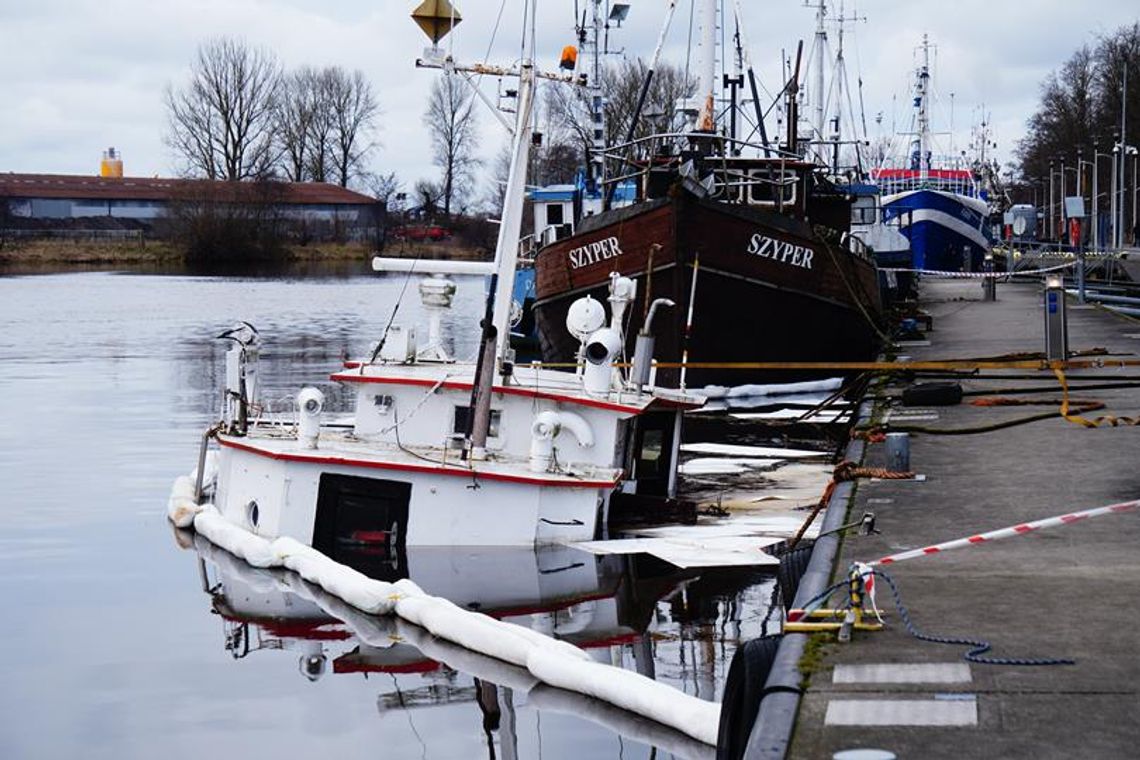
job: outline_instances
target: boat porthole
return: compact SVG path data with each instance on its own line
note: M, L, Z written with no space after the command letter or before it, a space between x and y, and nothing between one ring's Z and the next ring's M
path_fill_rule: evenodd
M255 529L258 527L259 519L259 508L257 502L254 500L250 500L246 506L246 514L247 520L250 526Z

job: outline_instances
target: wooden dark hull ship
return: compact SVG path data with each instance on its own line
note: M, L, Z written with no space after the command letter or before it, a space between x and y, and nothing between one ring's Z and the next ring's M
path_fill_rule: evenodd
M827 242L799 217L758 207L698 197L676 185L667 196L583 219L573 235L544 247L537 255L535 317L541 338L543 358L549 362L574 362L578 347L563 325L570 303L587 294L605 303L611 271L636 279L639 289L626 335L633 336L641 329L647 304L660 297L672 299L677 306L657 312L651 330L657 339L656 356L660 362L679 362L687 348L689 362L853 361L870 359L876 352L875 329L881 310L875 267L869 256L845 249L837 232ZM799 380L822 375L802 370L688 369L686 385L690 387ZM672 386L680 379L678 370L661 369L657 383ZM686 336L691 293L694 299L691 328Z

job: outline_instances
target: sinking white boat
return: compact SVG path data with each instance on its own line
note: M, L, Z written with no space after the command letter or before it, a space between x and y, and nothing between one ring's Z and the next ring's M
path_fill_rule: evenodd
M353 389L355 411L350 423L324 415L324 396L316 387L298 391L294 416L257 416L256 333L245 327L231 332L224 420L214 430L216 475L203 468L202 494L213 494L214 507L228 520L262 537L292 537L332 557L395 555L412 545L533 545L599 538L611 500L619 493L647 499L673 497L682 411L699 406L702 398L638 383L612 365L620 358L622 311L633 299L629 281L615 277L612 319L605 326L603 308L597 301L583 300L574 329L582 336L583 361L577 373L532 366L515 367L486 351L487 364L496 364L494 383L479 384L480 367L446 359L435 342L428 353L417 351L411 331L398 331L373 358L347 363L330 378ZM440 277L426 283L439 288Z
M420 282L419 290L431 319L426 345L419 346L414 328L388 327L372 355L339 368L330 378L351 388L355 404L349 423L325 415L323 392L313 387L298 390L294 412L284 418L262 413L257 390L258 334L247 324L230 331L222 421L203 439L194 502L208 496L224 519L264 538L291 537L337 560L348 555L391 556L411 545L534 545L601 538L611 501L617 496L650 501L674 496L682 411L702 405L703 397L653 387L653 314L673 303L638 293L634 280L612 275L608 311L600 301L585 296L570 308L565 325L580 343L578 366L569 370L516 365L509 345L511 286L516 265L531 123L520 117L515 130L511 168L477 361L455 362L441 347L441 314L449 307L456 285L437 269ZM646 314L631 367L624 363L626 313L633 306ZM530 113L535 72L526 64L520 68L518 115ZM205 456L209 439L216 440L216 458ZM419 262L419 274L433 271L428 262Z

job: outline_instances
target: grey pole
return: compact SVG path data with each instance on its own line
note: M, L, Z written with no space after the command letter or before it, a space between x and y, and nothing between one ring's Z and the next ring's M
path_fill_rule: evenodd
M1054 169L1054 161L1050 159L1049 166L1049 234L1048 239L1049 243L1053 243L1056 238L1056 229L1054 213L1054 187L1053 183Z
M1094 140L1094 153L1092 187L1092 201L1091 205L1092 221L1091 233L1092 241L1092 251L1097 251L1099 247L1099 236L1098 187L1099 143Z
M1115 250L1116 246L1117 218L1116 209L1117 197L1116 193L1117 179L1117 159L1120 152L1120 143L1118 142L1113 146L1112 157L1112 175L1110 187L1110 214L1109 245L1110 249Z
M1137 163L1140 162L1140 155L1133 153L1132 156L1132 229L1137 228ZM1132 234L1132 245L1140 245L1140 241Z
M1077 158L1076 187L1076 195L1083 199L1084 195L1083 186L1083 178L1082 174L1083 164L1084 163L1082 159L1083 155L1082 150L1078 147Z
M1127 87L1128 75L1128 63L1127 58L1123 64L1123 77L1121 97L1121 106L1122 110L1121 117L1120 144L1120 197L1118 203L1118 209L1120 224L1117 234L1117 249L1123 248L1124 234L1124 208L1125 162L1127 137L1126 136Z
M1059 216L1061 224L1061 231L1059 235L1061 246L1065 246L1065 235L1069 232L1065 228L1065 157L1061 155L1061 180L1060 193L1057 197L1057 215Z

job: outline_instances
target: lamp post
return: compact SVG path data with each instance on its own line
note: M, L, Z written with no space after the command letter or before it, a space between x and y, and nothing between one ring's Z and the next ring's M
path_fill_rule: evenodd
M1093 170L1091 207L1090 211L1092 215L1091 229L1092 249L1094 252L1099 249L1100 238L1099 237L1099 211L1097 158L1097 154L1094 153Z
M1096 241L1095 246L1099 250L1101 240L1099 206L1101 195L1098 188L1099 164L1100 158L1114 158L1114 155L1110 153L1102 154L1097 149L1094 153L1093 202L1095 231L1094 236ZM1108 234L1112 229L1111 217L1110 217L1108 226L1103 237L1108 238ZM1098 148L1098 144L1094 142L1094 149ZM1107 242L1111 247L1111 239Z
M1110 237L1109 246L1114 249L1117 248L1117 203L1118 161L1121 156L1121 144L1118 140L1113 146L1112 153L1112 178L1110 188L1110 225L1109 229Z
M1078 168L1090 167L1092 175L1092 196L1090 204L1086 207L1086 217L1091 220L1091 225L1089 229L1090 243L1090 248L1095 250L1096 246L1097 223L1095 210L1096 202L1095 198L1097 189L1095 156L1092 162L1081 159L1078 152ZM1079 186L1078 191L1083 199L1083 188ZM1079 172L1078 176L1084 178Z
M1122 142L1118 143L1119 151L1118 167L1119 175L1119 183L1114 189L1115 210L1114 227L1116 231L1114 235L1116 249L1122 248L1125 241L1125 194L1127 157L1132 156L1135 163L1138 150L1136 146L1127 145Z
M1053 182L1054 170L1054 161L1050 158L1049 165L1049 236L1048 238L1049 242L1053 242L1056 236L1055 234L1056 230L1054 214L1054 186Z
M1082 159L1082 149L1078 148L1077 155L1076 194L1083 198L1082 167L1085 162Z
M1063 242L1066 236L1067 228L1067 223L1065 205L1064 200L1066 195L1065 166L1065 160L1063 156L1059 157L1060 166L1060 189L1058 197L1058 209L1060 221L1059 239Z
M1061 221L1061 225L1060 236L1062 241L1062 245L1066 245L1065 241L1071 241L1069 228L1071 221L1068 215L1068 210L1066 206L1067 189L1066 182L1066 172L1073 171L1079 178L1079 171L1077 167L1067 166L1062 162L1060 176L1061 174L1061 195L1058 201L1060 207ZM1078 195L1080 194L1079 185L1076 190Z
M1124 199L1125 171L1125 158L1128 147L1125 143L1127 138L1126 128L1128 73L1128 62L1126 58L1123 67L1123 77L1121 89L1121 114L1119 142L1121 146L1120 169L1120 195L1119 202L1120 228L1117 235L1118 239L1117 249L1123 247L1124 233L1123 227L1124 211L1123 207ZM1136 152L1136 148L1132 146L1131 151L1133 156Z
M1133 165L1132 182L1133 198L1132 200L1131 221L1133 232L1132 244L1137 246L1135 231L1137 227L1137 164L1140 160L1139 152L1136 146L1129 146L1128 151L1128 155L1132 156ZM1123 168L1122 170L1122 190L1121 201L1122 207L1121 211L1122 227L1123 230L1123 203L1125 198L1124 191L1124 185Z

